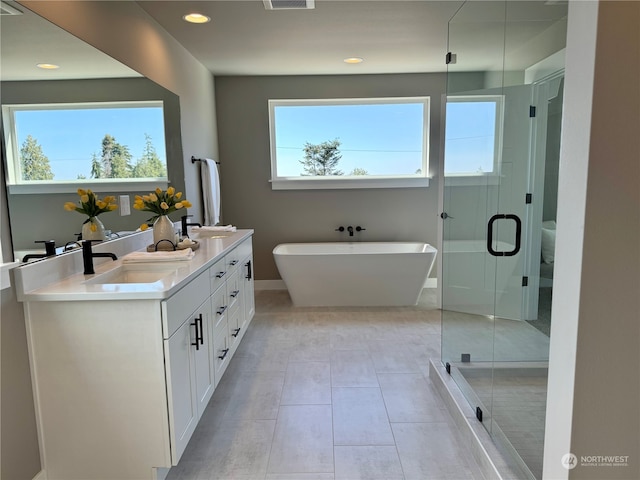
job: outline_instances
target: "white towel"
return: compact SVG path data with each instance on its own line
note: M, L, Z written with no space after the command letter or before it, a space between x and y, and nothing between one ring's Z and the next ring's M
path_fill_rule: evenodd
M191 248L181 250L171 251L143 252L132 252L122 257L123 263L163 262L184 261L191 260L195 254Z
M220 188L218 171L216 161L209 159L204 159L201 163L201 174L202 192L204 207L204 225L215 225L219 222L220 210Z
M228 225L224 226L205 226L201 227L195 226L190 230L194 233L203 232L214 232L221 231L232 232L236 232L237 228L232 225Z

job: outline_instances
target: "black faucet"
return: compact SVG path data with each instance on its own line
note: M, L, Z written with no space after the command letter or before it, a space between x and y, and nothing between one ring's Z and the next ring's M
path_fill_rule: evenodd
M80 242L81 241L70 241L65 244L63 251L66 252L70 250L72 250L77 247L81 247L82 246Z
M349 231L349 236L353 236L354 234L354 230L352 226L348 226L347 229L348 233Z
M183 236L188 237L188 226L196 226L200 227L203 226L199 223L191 223L186 220L194 215L185 215L181 217L181 223L182 221L181 227Z
M93 258L98 257L108 258L112 258L114 261L117 260L117 256L112 253L96 253L92 251L92 242L99 242L103 240L83 240L82 243L83 252L84 274L94 274Z
M45 254L29 254L24 256L22 260L24 263L31 259L40 258L44 258L56 255L56 248L54 240L40 240L33 243L44 243L45 247Z

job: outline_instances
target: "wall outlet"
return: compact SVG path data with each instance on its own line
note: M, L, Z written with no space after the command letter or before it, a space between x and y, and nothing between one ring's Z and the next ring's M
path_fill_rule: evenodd
M119 211L121 216L126 216L131 214L129 195L120 195L119 198Z

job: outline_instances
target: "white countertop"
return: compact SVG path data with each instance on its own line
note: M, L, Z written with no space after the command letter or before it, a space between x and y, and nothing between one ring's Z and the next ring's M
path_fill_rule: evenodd
M74 273L58 280L31 290L26 285L28 281L23 282L22 289L18 292L20 300L25 302L46 301L77 301L165 299L171 296L199 274L205 271L217 261L239 244L253 234L253 230L240 230L222 238L211 238L205 235L196 238L200 245L192 259L187 261L162 262L163 266L175 266L175 272L152 283L132 283L92 284L86 282L98 275L106 273L123 265L122 258L115 261L110 260L95 265L95 275L85 275L81 273ZM20 268L46 268L48 260L44 262L39 262ZM64 254L81 256L81 252ZM157 267L159 263L148 263ZM216 236L213 232L210 236Z

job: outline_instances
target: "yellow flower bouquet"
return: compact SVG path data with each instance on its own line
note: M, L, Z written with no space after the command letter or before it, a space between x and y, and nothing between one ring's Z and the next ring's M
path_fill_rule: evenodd
M99 225L95 220L95 217L99 214L115 210L119 207L115 203L115 196L105 196L102 200L93 192L89 188L88 190L78 189L77 193L80 197L79 203L67 202L64 205L64 209L68 211L74 211L85 214L89 217L82 225L89 223L91 232L97 232Z
M149 223L152 223L160 217L165 216L173 212L183 208L188 208L193 205L187 200L182 198L182 192L175 192L175 187L169 187L165 192L158 187L155 191L147 195L136 195L133 207L137 210L151 212L155 214L139 227L142 230L146 230Z
M82 239L87 240L91 239L98 240L106 240L106 236L104 226L100 220L96 218L99 214L115 210L119 207L115 203L115 196L105 196L102 200L93 192L89 189L78 189L77 193L80 197L79 203L67 202L64 205L64 209L68 211L75 211L87 215L88 219L83 222L82 229Z

